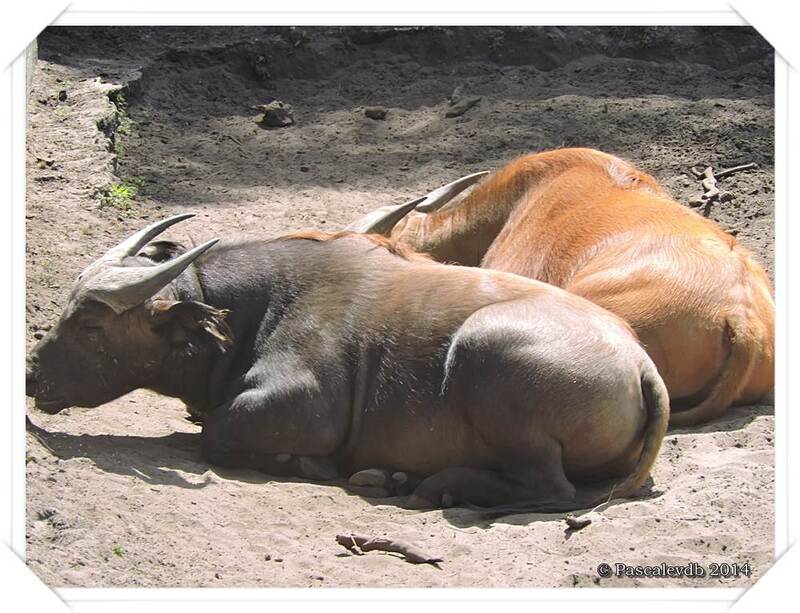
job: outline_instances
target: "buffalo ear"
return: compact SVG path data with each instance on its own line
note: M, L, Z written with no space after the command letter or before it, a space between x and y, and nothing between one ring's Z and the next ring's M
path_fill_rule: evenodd
M145 257L157 263L161 263L183 255L187 250L185 246L177 242L165 240L160 240L156 241L152 241L140 250L137 255Z
M173 343L177 345L186 344L194 332L201 331L211 337L219 349L224 352L232 341L232 333L225 319L230 311L223 309L218 309L197 301L175 301L159 299L152 301L148 308L154 327L167 330Z

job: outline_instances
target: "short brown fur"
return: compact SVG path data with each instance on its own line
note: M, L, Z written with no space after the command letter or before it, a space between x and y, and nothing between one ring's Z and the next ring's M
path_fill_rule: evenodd
M392 254L409 261L434 261L430 255L424 253L418 252L410 245L397 243L384 236L374 234L364 235L349 231L329 232L325 232L313 230L302 230L279 237L277 240L310 240L318 242L327 242L351 236L365 236L377 246L385 249Z
M714 223L671 199L654 178L615 156L590 149L564 149L522 156L493 174L460 203L431 214L413 212L392 229L391 241L430 253L435 259L516 273L562 287L607 308L630 323L659 369L673 400L672 425L692 425L718 417L732 404L752 403L773 391L774 347L774 305L770 280L750 252Z

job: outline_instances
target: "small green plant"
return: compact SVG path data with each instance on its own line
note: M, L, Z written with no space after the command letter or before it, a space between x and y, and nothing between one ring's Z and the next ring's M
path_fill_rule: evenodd
M99 199L101 207L111 207L122 213L130 213L133 209L133 201L141 187L142 181L139 177L134 179L123 181L119 183L112 183L97 190L97 196Z
M116 124L113 131L123 135L130 135L136 128L136 122L130 117L129 110L129 104L123 91L119 90L108 95L110 99L116 108Z
M112 548L112 552L116 555L120 557L124 556L126 552L124 548L121 544L117 544Z
M119 111L123 113L127 112L128 105L126 97L122 90L117 90L109 93L109 98L115 105Z
M136 122L133 121L127 113L120 112L118 115L119 124L116 130L118 134L129 135L133 132L136 127Z

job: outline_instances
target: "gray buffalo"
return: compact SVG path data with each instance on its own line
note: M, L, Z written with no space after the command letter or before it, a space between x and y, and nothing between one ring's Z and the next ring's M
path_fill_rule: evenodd
M405 471L422 479L407 503L414 507L467 502L484 506L523 501L543 501L577 508L589 502L580 496L602 480L616 480L614 496L628 496L643 485L655 460L668 422L668 396L654 365L624 321L592 303L554 287L507 273L441 264L393 246L383 238L350 233L302 233L269 240L211 241L188 251L175 243L152 240L168 227L192 215L182 214L151 225L110 250L79 275L60 320L28 355L26 391L40 409L53 414L68 406L96 407L140 387L182 399L192 413L202 417L202 453L209 462L220 466L257 468L273 475L325 476L330 466L342 477L367 469ZM576 494L575 483L589 484Z

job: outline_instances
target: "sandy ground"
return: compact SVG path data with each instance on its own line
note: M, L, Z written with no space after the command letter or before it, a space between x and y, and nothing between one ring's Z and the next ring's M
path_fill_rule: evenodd
M496 29L339 30L230 28L49 28L41 38L29 107L27 237L28 340L31 344L58 318L76 274L109 246L150 221L188 209L199 214L171 235L182 241L249 233L270 237L302 228L337 229L375 206L407 199L472 171L496 168L520 153L562 146L593 146L625 157L655 175L681 203L702 191L688 167L710 164L717 169L755 161L760 168L723 179L734 199L708 213L754 251L771 273L773 260L773 74L771 49L748 29ZM332 485L276 480L258 472L215 469L199 457L199 428L185 420L181 402L139 391L97 409L70 409L51 417L27 407L37 433L28 435L27 554L29 566L51 586L748 586L769 568L773 553L773 407L738 407L713 425L669 432L653 474L653 494L644 500L615 502L581 531L568 533L561 515L519 514L486 521L465 508L421 513L399 509L392 500L365 500ZM595 570L600 562L637 564L750 563L753 575L730 578L599 578ZM334 535L347 530L406 539L445 559L439 569L378 553L354 557L335 543ZM292 105L296 126L265 130L254 107L274 99ZM482 100L460 118L444 118L448 96L457 88ZM139 187L134 199L103 197L120 183ZM378 121L363 116L366 105L384 105L387 119Z

